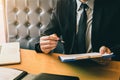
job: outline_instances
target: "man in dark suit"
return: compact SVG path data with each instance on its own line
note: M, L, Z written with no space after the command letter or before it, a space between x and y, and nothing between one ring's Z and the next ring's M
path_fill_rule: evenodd
M64 42L63 44L64 46L64 51L66 54L73 53L81 53L75 49L78 48L74 45L80 45L82 44L77 44L75 40L76 40L76 34L79 32L78 27L79 20L82 13L81 14L82 9L80 9L80 6L82 3L87 4L88 8L86 9L87 17L87 22L86 39L85 38L86 46L86 51L84 52L100 52L101 54L105 53L109 53L113 52L115 55L114 59L116 60L120 60L120 35L119 37L120 31L120 5L120 1L118 0L78 0L58 0L58 3L55 11L52 15L51 20L48 26L43 32L43 34L46 34L40 38L40 43L36 44L36 51L39 52L41 51L47 54L48 53L56 48L58 42L59 42L61 35Z

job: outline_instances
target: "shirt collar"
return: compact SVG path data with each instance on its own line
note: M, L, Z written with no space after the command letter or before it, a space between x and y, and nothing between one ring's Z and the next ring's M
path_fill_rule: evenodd
M85 3L87 4L89 8L93 10L94 6L94 0L89 0ZM82 2L80 0L76 0L77 4L77 10L78 10Z

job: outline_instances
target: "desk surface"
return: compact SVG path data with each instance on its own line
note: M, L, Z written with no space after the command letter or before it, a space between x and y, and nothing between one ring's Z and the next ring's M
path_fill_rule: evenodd
M114 61L113 61L107 66L102 66L89 62L81 61L83 60L79 61L66 63L60 62L59 58L58 60L58 55L60 54L55 54L55 53L51 55L42 54L38 54L34 51L32 50L28 50L22 49L20 50L21 52L21 64L12 65L4 66L0 66L2 67L6 67L15 68L27 71L28 73L35 74L44 73L42 72L47 73L59 74L66 75L77 76L81 79L79 80L119 80L120 76L120 62Z

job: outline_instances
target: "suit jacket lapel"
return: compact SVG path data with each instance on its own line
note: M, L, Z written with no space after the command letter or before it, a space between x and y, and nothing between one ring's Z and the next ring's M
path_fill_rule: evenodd
M68 25L72 27L71 28L75 33L76 29L76 13L77 15L76 11L77 7L76 0L73 0L70 4L69 9L70 7L69 16L69 20L68 20L70 25Z
M68 10L68 15L67 16L68 16L67 20L66 19L67 22L66 25L67 25L67 28L65 29L66 30L66 34L65 35L67 35L67 39L66 40L68 40L67 42L67 45L65 47L69 48L67 49L68 51L67 52L71 53L71 51L73 47L73 42L74 42L75 34L76 33L76 9L77 9L76 0L69 0L70 3L69 4L67 7L68 7L69 10ZM68 47L69 44L69 47ZM68 40L69 39L69 40Z

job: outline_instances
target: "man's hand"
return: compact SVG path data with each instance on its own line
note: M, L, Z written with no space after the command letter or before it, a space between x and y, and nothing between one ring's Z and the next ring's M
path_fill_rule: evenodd
M105 65L106 65L110 63L111 59L112 58L99 58L94 60L100 64ZM102 48L101 46L99 50L100 54L104 54L105 53L110 54L111 52L111 51L108 47L104 46L102 46Z
M111 51L108 47L104 46L102 46L99 50L100 53L102 54L106 53L110 54L111 52Z
M56 34L51 34L53 35L43 36L40 38L40 47L42 51L43 52L47 54L48 53L52 50L56 48L59 38Z

